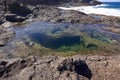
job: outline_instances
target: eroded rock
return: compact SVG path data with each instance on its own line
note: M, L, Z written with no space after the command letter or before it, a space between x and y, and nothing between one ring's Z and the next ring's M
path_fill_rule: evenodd
M16 80L23 80L21 79L28 80L64 80L62 79L70 80L68 79L75 80L81 79L84 80L88 80L88 78L83 75L83 77L80 73L79 75L73 68L73 71L72 71L68 69L66 69L66 70L62 72L58 69L60 66L60 64L63 64L66 59L61 60L61 59L56 57L50 56L52 57L48 56L50 57L45 57L41 59L38 59L34 57L32 57L25 59L17 58L13 59L9 59L5 60L7 59L0 60L0 68L1 66L0 71L0 78L4 80L4 79L9 80L13 79ZM84 64L86 63L82 63L78 61L78 63L77 68L78 66L81 70L83 68L81 67L85 67L80 65ZM57 61L59 60L61 61L56 64L52 64L55 62L53 61ZM70 63L68 58L68 62L65 63L69 65L71 65L71 61ZM72 64L72 66L76 68L76 64ZM39 63L37 63L41 60L45 62ZM65 65L65 67L69 67L66 65ZM73 63L76 61L72 61ZM36 63L38 64L33 64ZM44 61L45 60L47 61ZM54 67L55 66L57 67Z
M120 63L120 56L86 56L86 58L83 62L81 55L75 55L77 56L69 57L70 58L60 57L50 56L38 58L33 56L29 57L25 59L20 58L8 59L0 59L0 79L3 80L12 80L10 79L19 80L91 80L89 79L96 80L105 80L103 79L112 80L114 79L119 80L120 78L119 79ZM97 60L95 59L98 58Z

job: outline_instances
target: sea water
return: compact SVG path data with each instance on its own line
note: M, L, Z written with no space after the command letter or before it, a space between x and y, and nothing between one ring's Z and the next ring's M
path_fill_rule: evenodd
M105 5L98 7L101 8L107 8L112 9L116 9L120 10L120 2L104 2L103 4Z
M59 7L60 9L69 10L75 10L86 13L87 14L98 14L112 16L119 16L120 18L120 2L103 2L103 4L94 6L77 6L63 7Z

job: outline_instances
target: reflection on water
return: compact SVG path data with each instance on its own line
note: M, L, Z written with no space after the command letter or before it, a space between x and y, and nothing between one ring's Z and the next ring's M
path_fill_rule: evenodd
M103 41L108 42L106 40L108 39L115 40L120 43L120 34L115 33L107 31L105 31L100 27L106 26L104 25L98 24L94 24L92 25L87 25L84 27L83 27L82 31L88 33L90 37L91 36L93 38Z
M57 38L51 37L42 33L34 33L29 35L32 40L42 45L43 46L47 47L48 48L55 48L53 49L58 48L62 46L70 46L76 44L80 44L80 37L78 36L65 36Z
M78 24L62 23L58 23L42 22L35 22L31 23L22 27L18 27L13 29L16 31L16 38L14 39L20 39L26 36L30 38L31 40L36 42L40 44L45 47L50 48L58 48L62 46L68 46L75 45L75 44L79 45L81 44L81 40L82 40L80 36L83 36L84 38L85 34L86 34L92 38L105 42L109 42L111 40L116 40L118 43L120 40L120 35L115 33L104 31L100 28L105 25L101 24L91 24L93 25L85 24L87 25L83 24ZM90 44L86 47L88 48L92 46L96 48L98 46L94 44Z

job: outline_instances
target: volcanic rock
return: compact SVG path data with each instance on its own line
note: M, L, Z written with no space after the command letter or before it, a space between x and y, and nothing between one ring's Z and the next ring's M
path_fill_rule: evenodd
M23 59L23 58L5 59L0 59L0 79L3 80L91 80L105 80L103 79L112 80L114 79L119 80L120 78L119 79L120 73L119 75L120 67L120 56L87 56L75 55L75 56L67 58L63 57L49 56L39 58L32 56Z

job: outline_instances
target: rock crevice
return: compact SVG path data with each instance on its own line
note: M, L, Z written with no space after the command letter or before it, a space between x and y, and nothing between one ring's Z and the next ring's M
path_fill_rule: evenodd
M88 57L85 63L84 60L84 56L77 55L70 58L60 57L51 56L40 58L31 57L24 59L20 58L10 59L1 59L0 62L0 79L3 80L39 80L91 80L105 80L103 79L111 80L115 79L118 80L120 79L119 77L120 65L119 60L120 62L119 56L113 56L115 57L107 56L109 57L103 56L88 56Z

